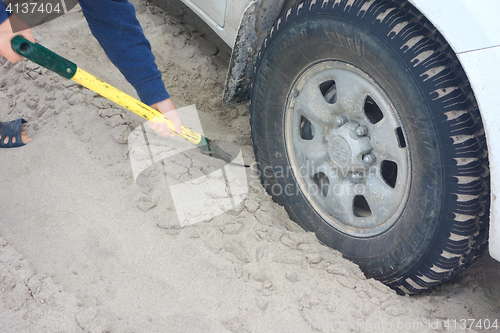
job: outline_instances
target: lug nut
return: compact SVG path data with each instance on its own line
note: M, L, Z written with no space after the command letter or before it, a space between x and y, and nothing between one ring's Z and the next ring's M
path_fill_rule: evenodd
M356 172L352 173L352 177L351 175L352 180L357 181L359 181L363 179L363 173L359 172Z
M335 121L338 127L340 127L344 125L347 121L347 117L344 115L340 115L342 116L338 116Z
M365 136L367 134L368 130L366 126L358 126L360 127L356 128L356 134L359 136Z
M371 165L375 160L375 156L372 154L368 154L363 157L363 161L367 164Z

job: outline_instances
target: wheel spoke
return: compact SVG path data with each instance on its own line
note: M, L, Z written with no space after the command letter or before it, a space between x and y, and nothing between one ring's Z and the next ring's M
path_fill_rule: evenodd
M293 143L296 154L297 161L297 165L300 169L301 175L306 175L312 177L319 166L324 166L328 159L328 155L327 151L325 147L326 144L321 137L318 135L311 140L304 140L299 137L294 137Z
M389 219L398 207L400 203L398 200L392 200L400 195L401 190L399 187L393 188L384 180L379 171L372 170L372 174L367 176L366 185L364 186L363 195L372 211L373 215L377 220L381 221Z
M370 132L371 144L379 159L384 160L385 159L395 161L400 164L405 162L407 153L406 150L406 146L402 147L398 135L398 126L385 117L384 119L377 124L372 126Z
M295 108L304 114L310 121L314 121L323 124L330 124L334 121L335 105L330 104L327 102L320 89L320 85L323 81L318 77L314 77L308 81L300 92L296 100Z
M352 217L352 201L353 201L351 184L347 181L343 180L330 185L329 190L327 196L323 198L324 206L330 215L346 224L350 224Z
M363 116L363 112L365 101L371 90L366 81L348 71L343 70L336 73L337 93L337 103L340 109L341 108L343 113L348 115L352 118L358 118Z

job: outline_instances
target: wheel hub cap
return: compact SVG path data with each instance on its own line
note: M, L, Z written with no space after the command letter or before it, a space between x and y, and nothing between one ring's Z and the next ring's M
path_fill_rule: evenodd
M339 128L332 128L326 138L328 146L328 151L330 158L335 165L339 168L351 169L353 171L359 169L367 169L368 166L363 160L364 155L368 154L372 149L370 142L370 138L364 135L358 135L355 130L361 127L356 121L350 121Z

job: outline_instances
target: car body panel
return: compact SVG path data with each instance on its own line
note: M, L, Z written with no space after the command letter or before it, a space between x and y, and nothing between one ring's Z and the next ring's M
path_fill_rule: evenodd
M210 3L212 0L180 0L201 17L231 48L233 47L241 21L242 16L248 4L255 1L247 0L230 1L224 0L222 1L227 2L225 6L225 13L221 13L221 6L216 7L216 6L211 7L210 12L218 12L215 14L210 14L202 9L205 8L199 5L203 3ZM211 16L220 17L224 17L223 21L218 21Z
M202 12L212 20L220 27L224 27L226 11L227 0L187 0L186 3L190 3L191 7L196 6L199 8L198 12Z
M498 21L498 10L500 10L500 2L497 0L438 0L409 0L418 9L423 13L444 36L456 53L462 53L500 45L500 27Z
M500 27L498 23L497 14L500 4L499 0L441 0L437 2L433 0L408 0L420 11L424 14L441 33L456 53L469 79L478 102L484 125L487 139L490 165L492 199L491 203L490 230L490 253L492 257L500 261L500 201L496 200L497 187L500 182L500 171L498 167L500 163L500 118L499 114L500 104L495 97L495 92L500 90L500 37ZM194 3L207 1L203 0L181 0L198 14L230 47L234 47L240 23L246 8L257 1L247 0L227 1L224 24L219 24Z

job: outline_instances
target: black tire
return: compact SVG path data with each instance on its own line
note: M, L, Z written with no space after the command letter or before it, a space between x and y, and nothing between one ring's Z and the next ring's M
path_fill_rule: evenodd
M489 212L489 174L486 141L478 107L465 74L455 54L437 30L410 4L404 0L346 1L305 1L294 6L277 21L264 42L258 58L251 96L250 113L254 149L263 185L274 200L284 206L292 219L307 230L314 231L321 242L339 251L347 258L358 264L367 277L378 279L401 294L411 294L420 292L450 279L476 261L486 248ZM329 61L339 61L356 67L374 79L394 105L401 124L411 172L405 199L401 199L403 209L387 229L367 236L349 233L326 220L324 215L305 195L294 172L282 172L292 168L291 144L285 140L287 115L298 92L292 90L304 73L317 65Z

